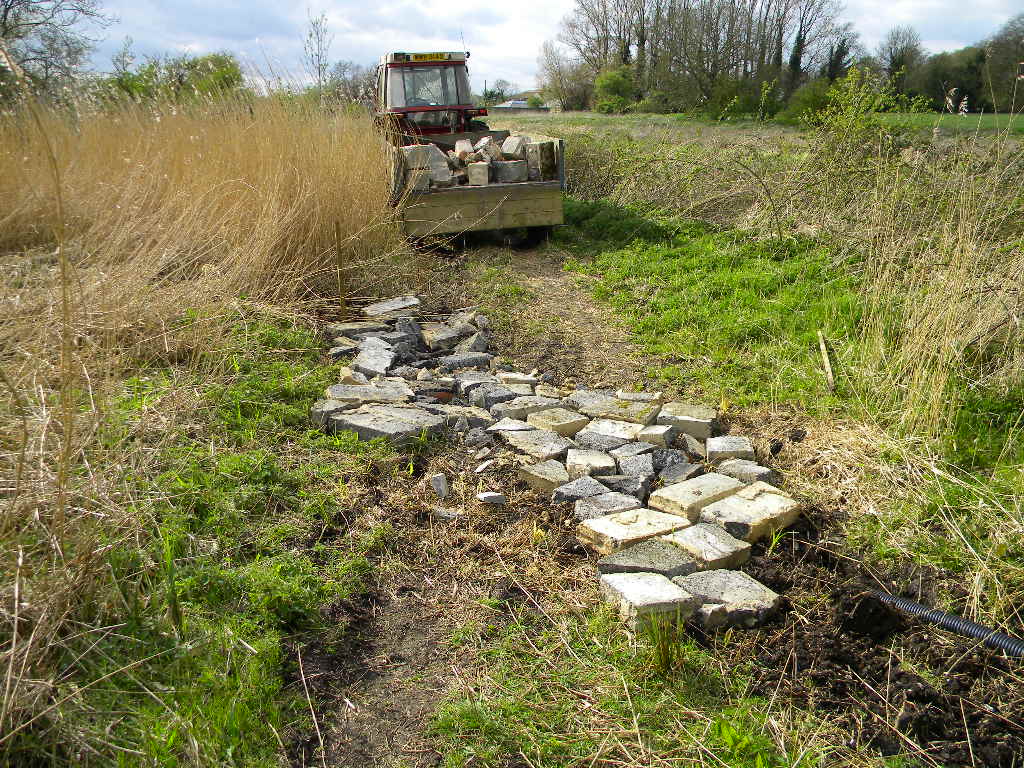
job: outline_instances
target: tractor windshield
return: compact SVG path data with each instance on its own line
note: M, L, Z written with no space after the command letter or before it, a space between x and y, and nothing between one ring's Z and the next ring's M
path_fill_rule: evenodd
M389 70L390 83L389 99L391 107L425 107L467 104L471 101L465 67L447 66L414 66L412 67L396 67Z

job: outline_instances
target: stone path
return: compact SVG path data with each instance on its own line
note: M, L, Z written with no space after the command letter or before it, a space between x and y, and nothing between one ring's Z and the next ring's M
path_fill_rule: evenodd
M363 320L324 327L332 358L353 356L340 378L311 409L312 421L330 431L352 430L362 439L384 438L402 445L431 434L451 434L492 462L498 450L516 455L519 480L558 504L572 504L578 541L601 556L596 566L603 594L632 629L655 617L671 621L698 620L708 627L757 625L777 608L781 597L738 569L749 559L752 544L792 524L800 512L798 503L778 487L782 480L775 470L759 465L749 438L721 433L717 412L707 406L665 401L661 393L557 388L551 375L519 372L500 364L488 351L490 327L486 316L471 308L436 321L423 320L418 297L402 296L365 307ZM499 492L478 493L480 502L503 505L508 500ZM447 477L430 478L435 493L442 499L448 494Z

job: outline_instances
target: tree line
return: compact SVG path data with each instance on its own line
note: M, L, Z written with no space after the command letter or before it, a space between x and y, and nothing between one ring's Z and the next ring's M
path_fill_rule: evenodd
M823 98L829 84L846 75L853 65L887 76L907 102L936 109L1006 111L1024 101L1024 81L1018 81L1019 62L1024 61L1024 13L1012 19L988 39L957 51L927 55L917 32L911 27L894 27L874 51L868 51L852 24L839 21L842 8L836 0L577 0L573 11L562 21L557 39L544 42L538 60L539 78L546 95L568 110L594 108L605 112L640 111L666 112L677 111L732 112L767 116Z

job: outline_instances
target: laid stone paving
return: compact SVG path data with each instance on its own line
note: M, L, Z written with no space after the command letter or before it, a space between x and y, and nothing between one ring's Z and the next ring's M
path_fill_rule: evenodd
M456 436L480 461L475 470L482 478L498 459L513 460L520 481L555 504L570 505L578 542L601 556L596 564L602 592L628 626L637 629L654 616L671 621L698 620L708 627L755 627L778 608L781 597L739 569L750 558L751 545L794 523L800 512L799 503L782 490L779 472L758 462L753 443L743 435L723 434L718 412L702 404L667 401L661 392L591 389L561 390L545 373L513 371L490 354L488 317L471 308L443 317L423 318L418 297L403 296L366 306L363 320L325 325L323 330L331 357L353 357L339 378L310 409L311 421L329 431L354 431L360 439L384 438L401 445L434 433ZM428 481L439 501L449 496L448 477L434 474ZM482 504L504 505L507 495L491 489L476 495ZM432 516L438 520L457 520L460 513L439 507Z

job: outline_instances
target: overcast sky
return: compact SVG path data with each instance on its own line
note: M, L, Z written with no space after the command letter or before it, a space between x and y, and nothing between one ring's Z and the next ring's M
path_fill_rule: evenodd
M374 64L382 53L391 50L420 51L462 50L462 38L472 54L470 68L474 89L481 89L485 80L508 79L524 90L535 86L536 57L543 40L555 37L559 20L573 8L574 0L518 0L507 2L453 4L448 0L310 0L308 4L268 0L105 0L104 8L119 21L108 28L92 60L96 69L109 70L111 57L129 36L138 55L231 51L262 72L286 73L296 80L307 79L301 64L303 30L307 23L307 13L325 12L334 37L332 59L348 59L364 64ZM910 24L920 31L926 47L933 52L961 47L986 37L1022 8L1019 0L894 0L849 0L843 17L855 24L869 48L874 46L891 26Z

